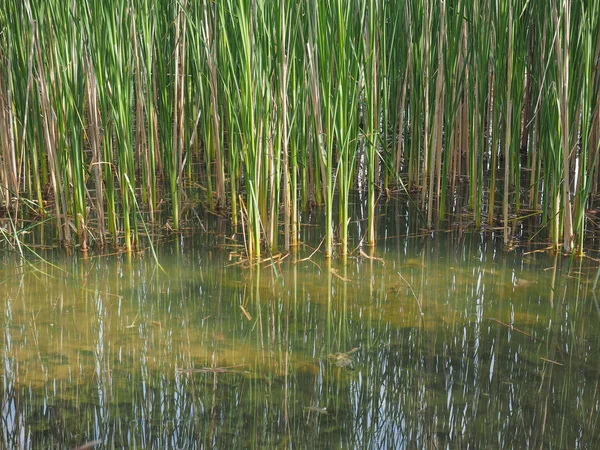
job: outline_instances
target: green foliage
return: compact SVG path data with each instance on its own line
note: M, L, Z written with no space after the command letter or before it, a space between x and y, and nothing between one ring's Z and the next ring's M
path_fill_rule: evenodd
M281 229L286 251L299 242L299 211L313 203L322 207L326 224L325 253L332 256L337 242L341 256L349 253L348 206L351 191L358 189L366 210L368 246L375 244L377 194L405 184L418 194L431 229L458 209L455 199L467 179L468 204L475 226L495 223L500 216L496 196L501 198L504 235L507 244L521 209L539 210L543 230L557 248L561 242L565 251L582 251L586 208L597 189L598 146L600 141L599 94L600 12L595 2L553 2L542 9L525 0L481 2L357 1L344 2L249 0L159 2L155 0L75 2L66 8L60 1L9 0L0 9L0 193L3 212L18 220L20 199L32 201L38 214L54 216L58 238L66 245L104 245L105 239L130 250L137 245L141 211L152 221L164 196L170 206L170 228L179 230L182 204L191 188L205 187L207 209L228 209L235 227L242 220L248 256L259 257L262 249L276 252Z

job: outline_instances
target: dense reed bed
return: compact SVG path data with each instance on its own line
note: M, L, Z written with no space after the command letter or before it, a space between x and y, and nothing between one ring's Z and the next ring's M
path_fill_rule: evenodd
M85 248L110 244L135 249L146 221L155 221L161 204L171 207L169 227L179 230L181 210L190 189L203 188L206 208L228 213L251 257L298 245L300 211L316 204L326 217L325 253L347 255L350 192L359 190L369 217L363 243L371 246L376 240L376 204L380 195L401 188L418 200L427 228L436 228L450 221L459 185L468 183L469 207L475 226L503 226L504 241L509 244L512 228L524 215L539 214L540 235L568 253L583 251L587 209L598 190L600 6L592 1L553 0L543 6L524 0L461 1L301 0L242 0L165 2L154 0L107 1L7 0L0 8L0 197L7 230L17 234L25 217L52 218L60 242Z

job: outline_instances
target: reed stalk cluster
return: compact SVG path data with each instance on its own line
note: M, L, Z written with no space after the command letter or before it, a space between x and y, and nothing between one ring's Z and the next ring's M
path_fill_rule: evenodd
M157 0L97 1L5 0L0 8L0 211L15 228L27 214L52 218L59 241L84 247L110 242L130 250L137 245L142 218L153 222L162 199L169 199L171 228L180 228L181 207L190 188L204 187L208 209L227 209L234 226L242 226L249 256L298 245L300 211L316 203L326 222L325 252L347 255L350 191L359 190L366 206L368 220L364 244L375 244L377 195L400 186L416 193L430 229L446 221L460 183L468 182L469 204L476 226L502 223L505 243L509 241L513 222L530 210L540 213L540 227L553 244L569 252L582 252L586 224L585 212L598 190L600 3L592 1L551 0L542 4L525 0L455 1L389 0L242 0L165 2Z

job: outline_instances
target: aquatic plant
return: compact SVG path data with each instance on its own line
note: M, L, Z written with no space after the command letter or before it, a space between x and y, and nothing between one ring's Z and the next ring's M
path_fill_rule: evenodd
M72 3L67 9L60 1L7 0L0 9L0 198L2 215L19 227L27 216L51 217L61 244L102 247L107 241L130 251L138 245L142 229L140 217L156 222L162 204L171 208L167 226L176 231L181 228L183 206L194 189L203 188L205 208L229 214L235 228L242 224L248 257L257 258L278 249L281 231L285 251L298 245L300 212L315 204L326 221L325 254L349 254L349 204L352 191L358 191L367 223L366 234L357 238L367 246L376 243L377 196L405 186L414 192L429 230L446 223L461 206L455 200L465 188L474 227L501 225L508 246L515 226L523 215L538 215L541 235L566 252L583 252L587 213L598 190L600 7L593 2L552 2L544 9L524 0L482 2L358 1L343 2L235 0L167 3L147 0Z

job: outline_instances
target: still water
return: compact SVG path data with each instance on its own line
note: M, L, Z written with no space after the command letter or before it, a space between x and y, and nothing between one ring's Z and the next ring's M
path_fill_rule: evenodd
M235 249L225 234L215 233L175 237L157 248L164 273L150 256L128 257L124 255L76 257L59 252L43 254L50 262L22 264L12 255L3 255L0 273L2 314L0 447L5 448L142 448L438 448L599 448L600 310L592 287L598 264L590 259L574 262L539 251L543 247L519 247L507 253L491 233L454 232L407 236L400 230L382 233L372 260L357 250L344 266L338 259L330 263L308 247L270 267L250 271L230 256ZM319 231L306 228L307 241Z

